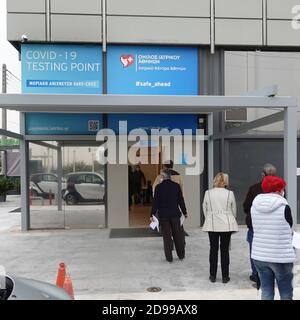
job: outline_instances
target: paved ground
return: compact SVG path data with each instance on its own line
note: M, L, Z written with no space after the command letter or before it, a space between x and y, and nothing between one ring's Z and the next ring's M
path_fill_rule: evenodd
M109 239L109 230L104 229L94 230L67 230L19 232L20 213L7 213L19 205L17 198L11 199L6 204L0 205L0 264L5 266L8 273L55 283L58 263L62 261L66 263L72 278L76 299L223 299L260 299L260 293L252 287L248 278L249 274L248 251L247 244L245 240L246 229L242 228L233 237L231 248L231 281L227 284L221 284L220 279L220 273L216 284L208 282L208 239L206 234L199 229L188 229L186 260L182 262L175 258L172 265L164 261L162 245L162 239L157 237L147 238ZM300 264L295 267L295 298L300 300ZM157 293L146 292L148 287L157 286L163 290Z

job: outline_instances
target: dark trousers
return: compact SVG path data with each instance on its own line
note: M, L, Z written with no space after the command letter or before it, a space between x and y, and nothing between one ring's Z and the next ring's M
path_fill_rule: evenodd
M141 203L142 195L142 191L141 189L139 190L135 190L134 195L134 202L135 204L139 204Z
M132 195L130 192L129 194L128 197L129 195L128 202L129 208L131 208L132 204Z
M166 256L167 261L171 261L173 260L172 251L173 242L174 241L176 252L179 259L184 259L185 255L184 236L183 229L180 223L180 218L172 218L166 219L162 218L161 220L160 218L160 226L163 238L165 256Z
M253 276L257 276L258 273L255 266L253 259L251 258L252 248L253 238L254 232L253 234L253 229L248 229L247 236L247 240L249 244L250 257L250 261L252 273Z
M231 232L208 232L209 236L210 246L210 253L209 257L210 265L210 276L216 277L217 271L218 260L219 240L220 239L221 262L222 277L228 277L229 275L229 248L231 236Z

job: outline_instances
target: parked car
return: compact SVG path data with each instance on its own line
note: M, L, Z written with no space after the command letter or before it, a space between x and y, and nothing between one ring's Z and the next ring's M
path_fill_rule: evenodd
M48 283L35 280L7 275L5 277L5 287L0 289L0 300L71 300L71 298L64 289L62 289L54 285Z
M73 205L78 203L91 202L103 202L105 195L105 184L103 176L97 173L93 172L79 172L75 173L71 173L67 175L66 190L64 195L64 199L68 205Z
M31 196L35 197L40 196L44 198L48 198L51 190L51 194L55 197L57 193L58 185L58 179L57 175L49 173L37 173L39 174L35 174L31 175L30 180L30 188ZM64 195L66 187L65 179L63 177L62 179L62 196Z

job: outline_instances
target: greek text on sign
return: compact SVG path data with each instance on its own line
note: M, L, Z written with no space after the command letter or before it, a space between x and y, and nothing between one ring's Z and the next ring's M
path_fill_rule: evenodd
M109 46L107 50L107 65L108 83L107 88L109 94L140 94L171 95L198 95L198 53L197 48L187 47L165 47L143 46Z

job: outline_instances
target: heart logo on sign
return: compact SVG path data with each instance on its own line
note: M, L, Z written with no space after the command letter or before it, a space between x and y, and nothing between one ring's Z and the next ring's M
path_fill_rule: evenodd
M124 68L126 68L133 64L134 60L134 59L133 55L129 54L127 55L121 55L120 60Z

